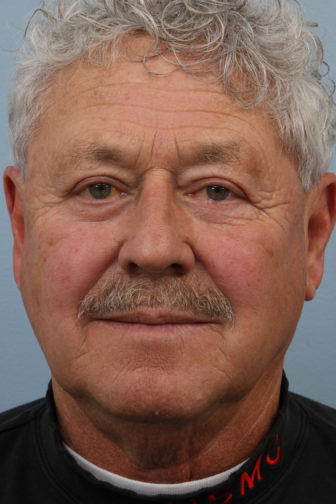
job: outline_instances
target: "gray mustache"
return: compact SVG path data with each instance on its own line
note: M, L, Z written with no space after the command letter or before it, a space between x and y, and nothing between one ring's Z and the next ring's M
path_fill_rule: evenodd
M155 308L164 307L170 311L183 312L190 315L199 316L211 321L221 321L228 320L234 323L234 313L230 301L216 288L204 290L197 282L189 283L177 277L167 278L142 278L126 279L118 277L109 279L93 288L80 303L78 314L78 319L93 318L109 314L130 312L142 307L149 308Z

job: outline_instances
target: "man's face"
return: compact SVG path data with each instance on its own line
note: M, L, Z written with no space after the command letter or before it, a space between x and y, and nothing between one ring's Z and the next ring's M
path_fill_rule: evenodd
M283 153L273 125L262 110L244 111L226 95L218 84L202 82L179 71L160 77L148 74L141 64L117 60L110 69L76 65L60 73L49 97L40 127L29 149L26 180L17 186L18 227L15 261L15 273L30 320L51 368L54 381L77 398L94 404L103 411L125 416L192 417L228 401L235 401L247 394L261 380L280 372L284 353L294 332L306 292L307 204L293 161ZM152 299L147 307L140 291L138 305L125 312L120 309L103 314L87 314L78 319L81 301L89 292L98 293L101 286L118 281L129 286L139 280L152 287L161 285L167 294L163 305ZM197 295L219 293L228 298L234 313L234 320L197 313L174 302L173 292L181 288ZM168 64L157 59L156 70L166 72Z

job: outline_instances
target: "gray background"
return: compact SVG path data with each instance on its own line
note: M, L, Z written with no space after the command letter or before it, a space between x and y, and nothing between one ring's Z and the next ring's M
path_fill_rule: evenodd
M30 327L18 292L12 276L11 257L12 239L3 195L1 195L0 208L0 318L1 322L0 367L0 411L44 395L49 376L48 368ZM296 336L290 348L286 361L286 369L293 390L336 407L335 377L336 349L335 327L336 319L335 288L336 273L335 258L336 248L336 236L334 236L328 247L324 280L314 301L306 304L298 327ZM0 66L1 70L0 89L0 164L2 168L10 162L6 113L8 90L12 76L16 50L22 39L24 26L29 15L38 4L38 0L11 0L2 4L0 27ZM331 66L331 77L336 80L336 0L301 0L307 18L319 22L318 32L324 43L326 51L325 57ZM335 160L331 169L335 171Z

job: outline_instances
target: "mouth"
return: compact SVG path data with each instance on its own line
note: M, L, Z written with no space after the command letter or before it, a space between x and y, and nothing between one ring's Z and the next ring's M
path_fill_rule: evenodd
M110 314L106 314L92 317L95 320L109 323L124 324L129 324L151 326L175 326L199 324L208 324L214 322L183 313L171 313L164 311L139 311L137 312L133 312Z
M174 356L183 349L185 344L197 345L196 342L208 335L209 331L213 334L221 330L218 323L205 318L186 313L169 312L158 309L143 308L139 310L121 313L117 312L102 314L92 314L85 323L88 334L92 337L96 345L97 340L102 341L106 344L110 344L127 345L128 352L140 352L143 358L143 351L150 353L146 356L154 354L162 356L162 351L167 358L167 351L173 351Z

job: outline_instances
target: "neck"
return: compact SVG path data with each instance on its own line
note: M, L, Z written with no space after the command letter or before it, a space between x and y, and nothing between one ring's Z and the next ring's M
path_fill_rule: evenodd
M100 416L95 408L69 394L53 379L53 390L62 438L67 445L83 457L101 468L128 478L141 481L159 483L176 483L200 479L222 472L238 464L250 456L270 428L278 409L281 379L282 372L280 371L272 376L263 376L251 391L237 403L222 403L210 411L203 412L198 418L182 422L160 423L131 421L127 419Z

